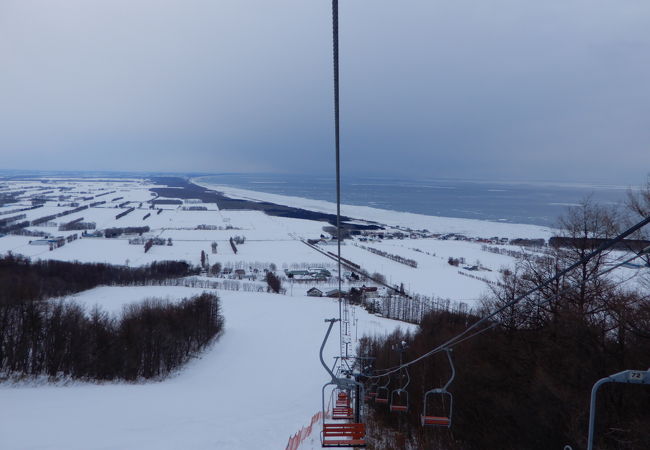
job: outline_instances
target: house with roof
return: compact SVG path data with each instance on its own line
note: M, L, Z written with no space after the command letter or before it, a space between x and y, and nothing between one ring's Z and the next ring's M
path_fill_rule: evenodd
M323 296L323 292L319 289L315 287L313 287L307 291L307 295L309 296L316 297L321 297Z
M373 298L378 297L379 293L378 289L376 286L372 286L368 287L364 285L361 288L362 295L366 298Z
M332 289L334 290L327 291L325 295L328 297L333 298L338 298L339 296L339 290L337 289ZM344 290L341 290L340 292L340 296L343 297L345 297L346 293Z
M310 274L308 270L291 270L285 269L284 271L287 277L291 278L299 276L309 276Z

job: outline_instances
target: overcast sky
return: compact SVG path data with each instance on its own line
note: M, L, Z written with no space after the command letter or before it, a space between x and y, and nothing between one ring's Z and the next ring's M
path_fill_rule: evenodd
M0 169L111 170L233 172L281 172L334 174L330 2L326 0L41 0L0 0ZM493 179L571 180L640 184L650 171L650 2L646 0L403 0L340 0L342 165L346 174Z

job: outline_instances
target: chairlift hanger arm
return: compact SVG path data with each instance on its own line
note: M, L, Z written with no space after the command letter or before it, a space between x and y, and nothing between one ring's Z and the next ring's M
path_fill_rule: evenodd
M448 349L445 349L450 366L451 370L451 375L449 379L442 389L446 390L450 386L454 379L456 374L455 368L451 355L452 349L450 348L446 348Z
M320 348L319 356L321 363L331 377L333 383L337 378L332 371L325 362L323 356L323 352L327 341L333 327L334 323L341 319L331 318L333 319L325 319L325 322L330 322L325 336Z

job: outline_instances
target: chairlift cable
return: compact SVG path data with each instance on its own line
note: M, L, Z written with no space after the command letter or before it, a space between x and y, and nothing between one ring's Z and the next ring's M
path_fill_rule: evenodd
M338 287L337 295L339 310L339 352L341 357L343 357L343 335L342 304L341 292L342 286L341 271L342 267L341 262L341 228L340 219L341 215L340 210L341 199L340 178L340 124L339 101L339 41L338 18L338 0L332 0L332 20L333 56L334 105L335 139L336 188L336 200L337 210L336 217L337 239Z
M340 139L339 116L339 59L338 48L339 44L338 33L338 0L332 0L332 25L333 47L335 134L336 169L336 192L337 212L336 217L337 239L338 289L337 294L339 310L339 319L326 319L330 324L320 349L320 361L332 379L322 387L323 427L321 433L321 447L365 447L365 424L360 421L360 405L359 398L355 398L356 410L352 416L353 411L350 407L350 399L348 393L356 392L357 397L363 393L363 387L356 379L342 378L339 372L348 361L344 359L343 346L343 320L348 320L347 301L345 305L345 317L343 313L343 300L341 296L342 286L341 239L341 218L340 207L341 203L340 184ZM339 359L334 363L339 365L336 375L325 363L323 357L323 350L335 321L339 321ZM332 419L345 420L355 420L351 423L326 423L325 398L325 389L331 385L336 386L342 396L337 397L338 401L333 411ZM345 347L345 358L347 358L347 341Z
M476 331L473 333L468 335L448 346L447 348L452 348L457 345L463 342L479 335L497 326L498 324L496 321L486 327ZM384 369L376 369L377 375L371 376L366 376L366 378L380 378L386 375L391 374L399 370L403 367L409 367L407 366L415 361L410 362L405 364ZM441 347L434 352L428 356L444 351L446 349Z

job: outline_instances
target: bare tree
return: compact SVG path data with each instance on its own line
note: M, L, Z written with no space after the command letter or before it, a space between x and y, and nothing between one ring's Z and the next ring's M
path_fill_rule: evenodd
M217 275L221 272L222 268L221 264L217 262L218 263L213 264L210 269L210 273L213 275Z
M269 271L266 275L266 281L270 290L271 290L275 293L279 293L281 289L281 281L273 272Z
M591 198L586 198L578 206L570 208L566 214L559 219L562 236L571 238L572 245L565 248L557 248L555 256L559 263L557 268L564 268L582 259L598 247L601 243L600 239L610 239L616 235L618 231L615 212L593 202ZM572 287L572 292L568 296L581 313L596 312L599 307L599 302L611 287L604 278L599 275L604 265L609 262L610 251L603 251L589 261L581 264L578 268L567 275L567 281Z
M638 192L628 191L626 206L630 212L631 212L635 219L641 219L650 216L650 176L649 174L645 185ZM645 231L644 236L648 236L649 232Z

